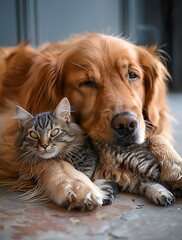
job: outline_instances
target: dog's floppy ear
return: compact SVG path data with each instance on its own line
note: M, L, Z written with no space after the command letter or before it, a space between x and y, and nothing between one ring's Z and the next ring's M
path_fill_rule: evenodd
M157 46L153 46L151 47L139 47L139 54L140 62L144 72L145 97L144 110L144 115L147 120L151 122L151 124L155 127L157 135L158 133L162 134L162 132L167 132L166 128L169 128L168 110L167 97L167 80L170 76L165 66L162 61L160 56L157 52Z
M48 53L43 52L38 55L34 61L33 65L32 65L30 77L26 85L25 100L25 106L29 111L33 111L35 113L42 111L53 110L59 102L62 97L61 94L61 79L62 63L60 60L61 56L58 56L56 52L52 52Z

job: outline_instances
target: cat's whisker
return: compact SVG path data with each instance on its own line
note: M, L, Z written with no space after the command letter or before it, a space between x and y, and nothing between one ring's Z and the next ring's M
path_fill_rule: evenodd
M29 161L29 160L31 156L27 156L25 159L21 160L20 174L20 176L23 176L23 174L25 171L26 167L25 166ZM27 163L27 161L28 161L28 162ZM30 164L28 164L28 165L29 165Z
M23 159L24 157L24 155L28 154L26 152L22 154L13 162L12 167L14 167L16 163L17 163Z
M61 152L60 157L62 154L62 160L66 160L71 163L71 164L76 166L77 169L78 167L77 163L73 157L78 155L73 155L73 153L66 152L68 151L66 150L65 150Z
M82 157L83 157L79 150L81 148L76 148L75 144L73 147L73 151L72 151L70 155L69 153L70 158L71 156L76 164L77 164L76 159L73 158L77 158L79 161L79 162L82 161Z
M24 159L20 162L22 162L20 170L21 176L22 178L26 180L27 179L31 179L33 174L33 164L34 166L36 162L35 157L36 159L36 155L34 155L34 154L30 152L26 152L25 156L24 154ZM29 166L26 166L27 165Z

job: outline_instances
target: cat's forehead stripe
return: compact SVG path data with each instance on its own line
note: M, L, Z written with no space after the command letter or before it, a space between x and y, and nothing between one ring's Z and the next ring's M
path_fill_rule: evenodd
M37 115L37 119L38 127L42 128L43 129L47 128L49 124L50 126L51 124L51 118L49 113L43 113L45 114L41 114Z

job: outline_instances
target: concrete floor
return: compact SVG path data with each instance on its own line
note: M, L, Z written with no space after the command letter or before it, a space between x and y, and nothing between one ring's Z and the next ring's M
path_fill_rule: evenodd
M16 194L11 194L1 190L0 195L0 240L7 240L13 239L20 240L70 240L74 239L85 240L112 240L116 239L127 240L173 240L171 239L182 240L182 199L177 199L174 205L167 207L161 207L153 205L146 199L139 196L128 194L120 194L117 198L113 205L102 207L90 212L85 212L81 213L76 211L68 212L51 203L47 204L42 204L30 203L19 201L15 198ZM178 127L182 121L182 112L181 108L182 102L182 94L170 94L169 99L172 111L178 122L174 122L174 135L176 142L175 148L182 156L182 149L181 145L182 137L182 129Z

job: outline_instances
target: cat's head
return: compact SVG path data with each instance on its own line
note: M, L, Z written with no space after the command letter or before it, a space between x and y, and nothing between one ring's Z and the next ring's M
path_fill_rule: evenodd
M81 144L83 137L83 133L79 126L70 120L70 104L67 98L63 98L56 108L53 112L45 112L34 115L31 114L20 106L16 106L16 114L15 118L19 120L19 131L18 131L15 143L17 150L26 155L36 158L47 159L53 158L57 156L64 156L70 149L72 147L78 143L78 145Z

